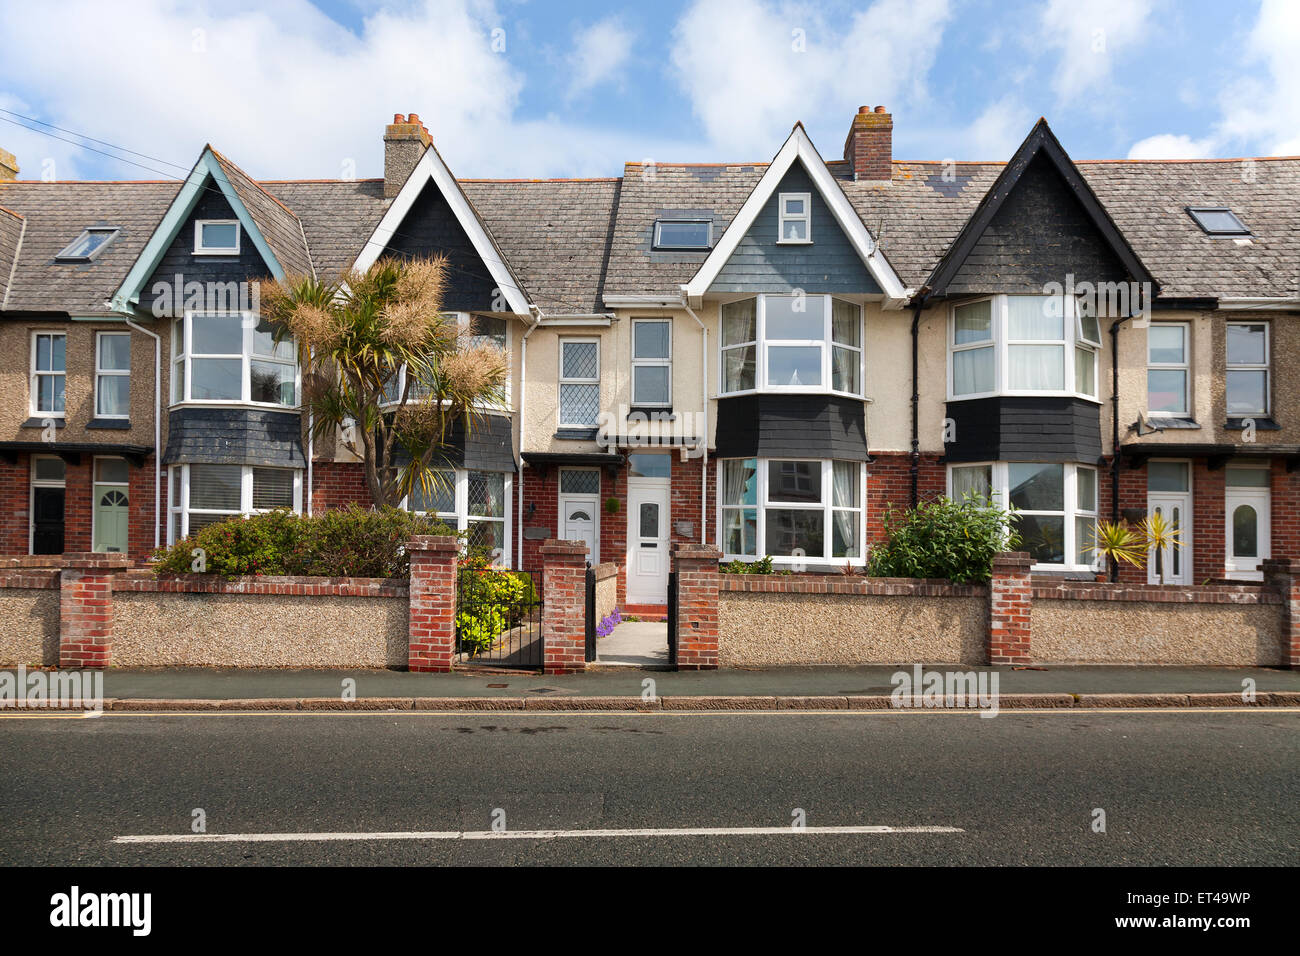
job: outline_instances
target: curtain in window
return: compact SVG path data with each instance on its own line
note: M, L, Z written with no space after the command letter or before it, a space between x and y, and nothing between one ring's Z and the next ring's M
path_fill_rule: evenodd
M1008 347L1009 387L1013 389L1060 390L1064 388L1063 364L1063 347L1050 345L1042 346L1013 346Z
M1023 296L1013 295L1007 297L1009 340L1063 340L1063 299L1059 296Z
M975 394L992 391L994 387L994 351L992 347L952 352L953 370L953 395Z
M755 488L752 483L757 471L756 461L753 459L731 460L724 462L724 505L756 504Z
M991 500L991 469L987 466L952 468L952 500L956 502L963 502L968 495L974 498L984 501Z
M855 462L833 461L833 518L835 526L836 548L836 556L857 557L857 546L856 511L839 509L857 508L859 485L859 465Z

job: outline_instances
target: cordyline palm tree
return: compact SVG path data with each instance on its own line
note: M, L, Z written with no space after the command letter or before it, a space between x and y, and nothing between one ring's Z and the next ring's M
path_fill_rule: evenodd
M441 311L446 280L446 261L441 258L410 260L380 259L364 272L349 273L332 282L296 275L262 292L264 315L297 341L302 366L304 401L314 416L313 437L325 441L340 432L342 443L362 459L369 494L375 507L396 506L417 487L429 495L441 480L433 469L445 463L448 439L457 424L469 432L488 407L505 405L506 357L496 346L476 343L454 314Z

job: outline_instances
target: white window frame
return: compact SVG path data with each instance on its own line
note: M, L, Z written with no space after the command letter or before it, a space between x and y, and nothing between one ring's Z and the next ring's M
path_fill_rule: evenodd
M211 406L248 405L267 409L295 410L301 407L301 371L296 346L292 363L294 374L294 405L286 405L274 402L260 402L251 400L251 363L256 360L280 365L290 365L289 361L278 357L253 352L259 317L255 312L227 312L203 310L186 310L182 319L173 320L172 339L172 370L171 405ZM194 383L192 366L193 358L206 359L241 360L241 392L238 398L197 399L191 397ZM239 316L241 320L241 353L201 353L196 356L192 349L193 318L197 316ZM176 323L181 323L180 352L177 352ZM176 374L177 366L183 364L183 377ZM177 385L183 383L183 394L177 396Z
M493 522L503 524L503 546L499 560L501 566L510 567L512 563L512 540L513 510L511 506L513 490L513 475L509 472L495 472L483 469L447 468L436 469L453 473L455 511L430 513L411 510L409 496L403 497L399 507L417 514L431 515L460 531L468 531L471 523ZM503 475L503 516L498 517L469 514L469 476L471 472Z
M512 325L509 319L501 319L505 325L505 344L503 350L506 361L506 377L503 387L505 400L503 405L484 403L478 403L476 407L499 409L512 412L514 408L513 395L513 370L511 358L512 354ZM470 332L474 316L466 312L457 313L459 324ZM488 318L501 318L497 316L482 316ZM405 369L401 371L404 376Z
M706 251L712 248L712 219L702 219L676 218L678 219L664 219L655 221L652 248L657 251ZM662 225L704 225L706 230L706 242L702 245L663 244L661 240L661 229Z
M1146 386L1146 395L1144 401L1148 417L1190 418L1192 414L1191 347L1191 326L1189 322L1154 322L1149 325L1146 349L1146 370L1180 370L1184 372L1183 411L1158 411L1150 408L1150 395L1149 374ZM1152 363L1150 355L1150 342L1149 329L1156 328L1178 328L1182 330L1183 344L1183 363Z
M33 417L61 419L66 417L67 393L67 333L62 330L33 330L30 342L29 377L29 410ZM64 370L58 371L37 369L38 340L43 336L58 337L64 339ZM39 385L38 381L42 376L64 380L64 409L59 411L39 409ZM52 341L51 343L51 360L53 354Z
M950 463L946 469L946 495L951 499L954 493L953 471L962 468L989 468L991 477L990 500L1000 508L1010 510L1009 466L1013 464L1046 465L1061 465L1063 469L1063 511L1015 509L1017 514L1050 516L1062 516L1064 525L1062 550L1066 556L1077 555L1080 550L1076 532L1076 518L1092 518L1094 529L1100 520L1101 476L1097 466L1082 463L1062 462L1047 462L1019 459L1012 461L983 461ZM1094 560L1087 564L1069 561L1060 564L1038 562L1033 565L1033 570L1060 572L1096 572L1102 565L1094 550ZM1095 501L1093 510L1081 509L1078 505L1078 473L1080 469L1093 471Z
M811 219L811 192L780 192L778 196L778 230L777 243L792 245L812 244ZM791 239L785 238L785 226L787 222L801 222L805 223L804 238L800 239ZM804 204L804 211L803 215L795 214L788 214L786 208L786 202L796 200L802 200Z
M94 418L102 419L128 420L130 416L130 397L128 385L127 411L123 414L105 414L100 408L101 382L104 377L125 377L129 380L131 373L130 363L131 355L131 336L129 332L109 331L99 331L95 337L95 371ZM101 342L105 337L117 336L127 339L127 358L128 364L126 370L114 369L104 369L101 364Z
M563 408L562 393L564 385L578 385L595 386L597 390L597 418L599 418L601 371L601 341L600 337L584 336L565 336L558 339L558 364L557 371L558 383L556 397L557 405L556 410L558 426L564 428L596 428L599 422L583 423L567 422L563 420ZM596 367L593 378L573 378L564 376L564 349L568 344L594 344L596 348Z
M717 357L717 378L720 398L761 393L828 394L860 399L864 398L866 385L865 312L862 304L846 298L829 294L805 295L805 301L822 300L823 316L822 338L816 339L769 339L766 333L767 302L769 298L792 298L786 293L761 293L751 297L743 297L734 301L743 301L749 298L756 299L755 340L719 347ZM819 347L821 354L821 385L771 385L768 381L768 352L770 347ZM725 352L755 346L755 386L751 389L727 391L725 377ZM853 350L858 354L858 392L833 389L833 350L837 347ZM858 346L839 344L833 338L833 305L836 298L858 309ZM719 306L718 339L722 341L722 306Z
M100 552L101 543L97 537L96 511L101 488L117 488L126 490L129 510L130 493L129 489L130 465L122 456L108 455L106 456L94 456L91 465L92 503L91 505L92 552ZM98 462L107 460L123 462L127 467L128 480L124 482L104 481L97 478Z
M70 263L81 263L93 261L112 243L120 231L120 227L112 227L92 226L85 229L71 242L66 246L54 257L56 261ZM72 254L71 250L75 248L91 235L98 233L107 233L106 237L89 254Z
M238 219L197 219L195 223L193 255L214 255L227 256L240 254L242 235L242 225ZM204 225L235 225L235 243L233 247L208 247L203 244L203 229Z
M188 536L190 515L194 513L230 517L267 513L273 509L254 509L253 504L253 473L255 468L268 470L289 471L293 473L293 502L292 509L295 514L302 514L303 470L257 465L237 465L241 470L241 499L239 509L231 511L208 509L193 509L189 508L190 488L190 469L196 464L202 467L205 463L170 465L168 477L168 510L167 535L169 545ZM178 482L174 475L180 475Z
M1062 294L1062 337L1058 339L1010 339L1008 293L964 299L950 304L948 311L946 341L947 364L946 379L946 401L959 401L998 396L1040 397L1045 396L1074 397L1101 404L1099 373L1100 342L1086 338L1083 330L1080 299ZM1059 346L1063 350L1062 389L1030 389L1010 387L1010 347L1025 345ZM958 352L990 347L994 349L993 390L959 394L954 391L955 364L952 357ZM986 300L991 302L990 331L993 339L955 345L956 308ZM1092 352L1092 379L1096 395L1081 391L1076 380L1075 350ZM1031 298L1046 298L1037 294Z
M1272 382L1271 367L1271 323L1266 321L1248 321L1240 320L1227 322L1225 327L1240 326L1264 326L1264 364L1234 364L1229 361L1225 344L1225 402L1226 404L1227 375L1234 371L1261 371L1264 375L1264 410L1250 413L1236 413L1225 409L1226 417L1233 419L1239 419L1253 417L1266 417L1271 415L1271 386Z
M865 463L842 459L817 459L786 457L741 459L716 459L716 540L719 548L724 550L723 560L756 561L768 556L765 518L767 509L821 511L824 522L822 555L770 555L774 566L783 566L799 563L809 566L823 567L864 566L866 559L866 516L867 508ZM768 466L774 462L813 463L821 465L821 484L823 497L820 503L770 502L768 494ZM724 501L725 489L724 462L737 460L742 461L754 460L756 464L756 503L752 505L734 505ZM725 552L725 511L739 511L754 510L756 515L756 554L749 555ZM855 509L834 505L834 461L847 461L858 466L858 504ZM834 544L834 514L839 511L855 512L858 516L856 557L835 557L831 554Z
M669 318L633 318L631 322L630 352L631 356L630 406L634 408L661 408L670 409L673 404L673 384L672 367L673 345L673 320ZM640 324L655 324L666 325L668 330L667 358L638 358L636 354L636 327ZM645 402L636 400L636 381L638 369L645 367L667 368L667 400L663 402Z

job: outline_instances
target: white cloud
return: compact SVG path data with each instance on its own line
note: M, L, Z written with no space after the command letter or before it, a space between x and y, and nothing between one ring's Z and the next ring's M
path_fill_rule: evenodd
M571 76L568 94L571 98L578 96L608 82L618 82L630 56L635 37L632 31L623 25L618 17L609 17L581 30L575 35L573 48L567 58Z
M1034 113L1012 96L1006 96L987 107L958 137L967 150L961 158L1002 161L1009 159L1028 134L1035 120Z
M525 77L510 60L512 33L489 0L429 0L368 14L356 34L341 27L305 0L217 8L201 0L153 0L133 4L129 13L98 0L47 0L38 16L7 16L3 73L10 96L2 106L184 167L134 158L166 175L184 175L205 142L211 142L251 173L263 177L339 177L352 165L360 177L382 173L382 128L396 112L418 112L458 175L607 175L619 172L622 161L656 147L671 152L678 144L647 144L641 137L595 132L552 120L523 121L515 115ZM18 154L26 175L45 156L57 157L60 179L77 176L76 152L53 140L0 124L0 143ZM113 173L128 178L160 178L159 173L124 164Z
M933 62L949 14L947 0L880 0L852 17L846 29L829 23L815 5L765 0L697 0L680 19L674 31L671 58L674 73L709 141L736 159L762 159L771 155L797 119L802 119L816 140L820 131L824 154L834 157L857 106L884 104L892 111L924 101L926 76Z
M1211 157L1215 154L1216 146L1215 138L1194 139L1186 135L1158 134L1143 139L1133 145L1128 154L1128 159L1194 159Z
M1150 20L1151 0L1050 0L1041 17L1038 39L1057 64L1052 83L1054 92L1065 104L1088 94L1105 95L1108 91L1115 66L1123 62L1122 52L1151 36L1155 28Z

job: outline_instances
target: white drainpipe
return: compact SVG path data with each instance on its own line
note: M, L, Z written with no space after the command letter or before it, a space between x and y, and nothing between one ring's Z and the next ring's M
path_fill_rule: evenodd
M167 509L162 506L162 466L161 459L163 452L161 445L161 340L159 335L137 324L128 315L125 319L127 326L148 336L154 340L155 362L155 407L154 411L155 503L154 544L155 549L161 545L160 527Z
M526 407L526 369L527 341L529 337L538 327L543 317L541 310L535 306L529 306L536 314L535 320L522 336L521 343L518 402L519 446L520 456L518 469L517 508L517 550L512 563L522 567L525 517L524 512L524 464L522 454L525 437Z
M701 544L708 545L708 506L707 483L709 459L708 454L708 435L709 429L707 375L709 361L707 328L689 305L684 291L682 297L683 308L698 323L702 333L701 377L703 426L702 447L701 518Z

